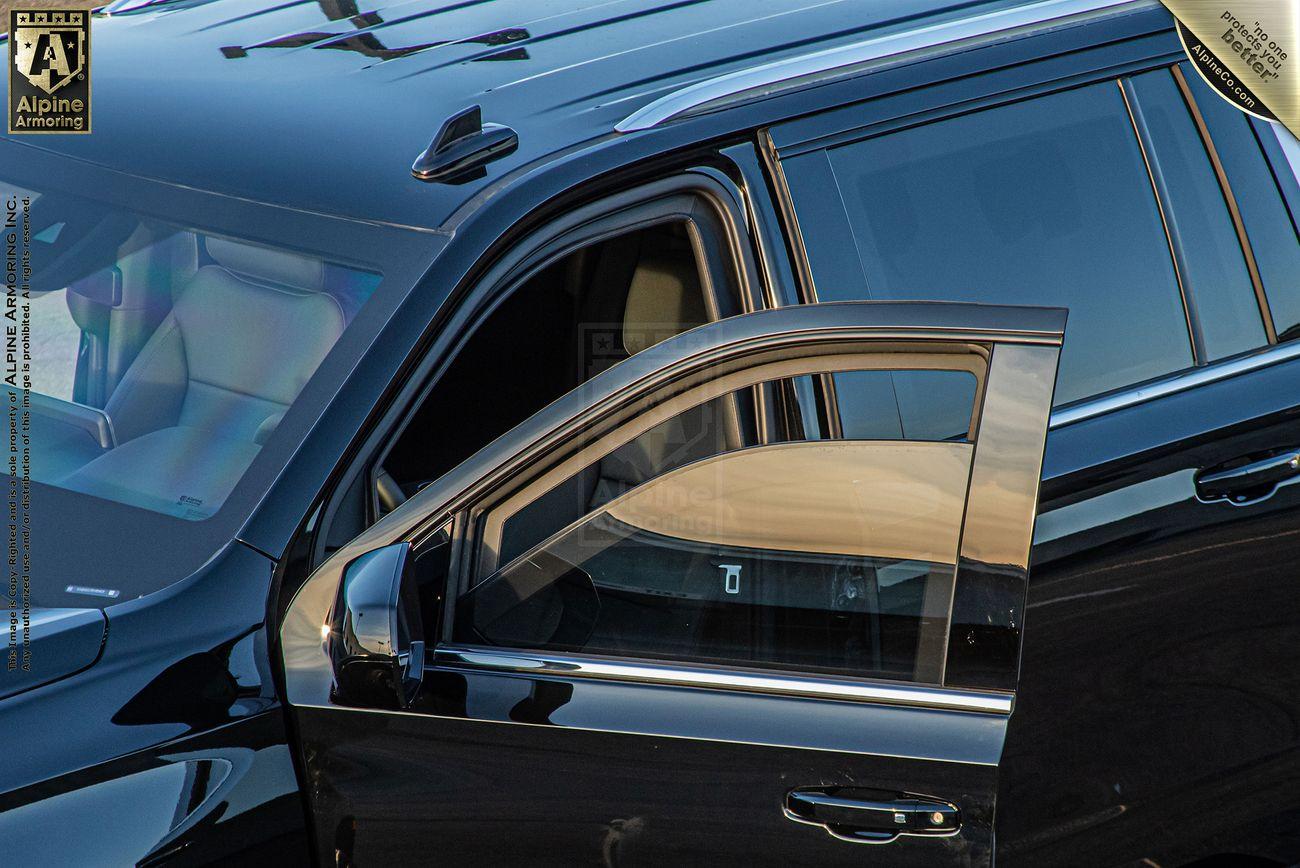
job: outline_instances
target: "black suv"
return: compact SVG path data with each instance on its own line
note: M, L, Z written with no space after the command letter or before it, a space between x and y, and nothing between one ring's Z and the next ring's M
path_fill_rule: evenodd
M304 862L332 865L1000 864L1292 864L1300 860L1300 525L1300 190L1297 140L1219 99L1189 65L1170 16L1153 0L710 2L117 0L93 16L93 134L0 138L0 203L6 254L3 457L8 491L6 667L0 675L0 864L41 866Z

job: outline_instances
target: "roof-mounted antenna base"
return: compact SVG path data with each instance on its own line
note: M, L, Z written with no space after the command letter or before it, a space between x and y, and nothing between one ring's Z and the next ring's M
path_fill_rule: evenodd
M414 177L423 181L436 183L459 184L482 178L486 173L485 164L512 153L518 147L518 136L511 128L497 124L482 124L480 107L475 105L456 114L445 121L430 145L415 161L411 170Z

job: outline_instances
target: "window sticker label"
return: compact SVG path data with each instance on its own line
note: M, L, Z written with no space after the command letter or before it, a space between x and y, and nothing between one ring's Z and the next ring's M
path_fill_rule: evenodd
M113 599L120 596L120 590L77 585L70 585L66 587L66 593L91 595L101 597Z

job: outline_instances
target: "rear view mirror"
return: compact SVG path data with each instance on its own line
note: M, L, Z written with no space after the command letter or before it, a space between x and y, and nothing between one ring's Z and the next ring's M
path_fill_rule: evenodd
M384 708L407 708L414 699L422 680L424 661L424 639L418 603L407 562L411 544L401 542L366 553L347 565L331 619L328 649L334 673L334 698L345 704Z

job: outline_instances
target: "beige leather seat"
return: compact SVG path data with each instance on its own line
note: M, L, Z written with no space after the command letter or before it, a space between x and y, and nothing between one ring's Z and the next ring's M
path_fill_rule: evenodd
M658 246L641 254L629 285L622 321L622 344L629 355L645 350L666 339L709 321L705 300L693 251L685 244L673 247ZM593 509L633 487L671 468L736 447L734 418L723 418L716 401L688 411L659 425L600 461L597 481L588 505Z
M715 403L691 410L665 422L576 474L509 518L504 526L499 555L501 567L566 524L594 510L633 487L676 466L735 447L734 426L719 418ZM607 261L597 264L592 290L579 320L602 328L612 321L620 324L622 350L629 356L709 320L693 252L684 239L656 238L651 243L632 235L606 247ZM624 357L619 353L602 361L610 365ZM581 380L599 371L587 369Z
M133 362L105 405L115 433L116 447L69 475L64 482L67 487L192 518L205 517L220 505L345 328L345 317L336 300L323 291L324 263L319 259L217 238L206 239L207 250L214 263L200 268L175 296L172 309Z

